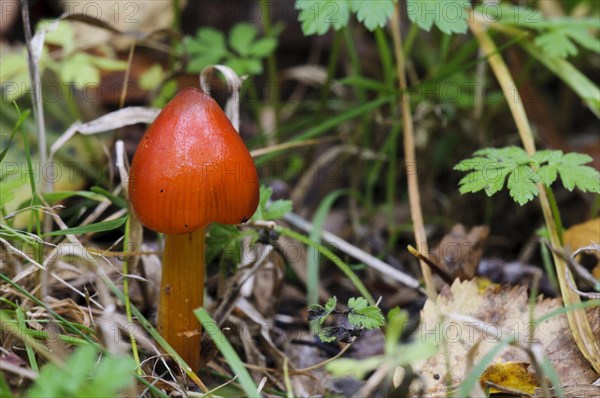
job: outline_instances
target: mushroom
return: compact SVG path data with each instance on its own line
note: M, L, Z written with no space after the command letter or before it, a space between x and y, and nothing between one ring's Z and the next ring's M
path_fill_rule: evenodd
M157 326L158 331L195 372L200 368L201 326L192 311L203 305L205 264L204 244L206 227L211 222L230 224L245 223L257 209L259 197L258 174L249 151L221 108L209 95L195 88L186 88L180 92L164 107L141 140L132 161L129 184L130 199L136 214L144 226L165 235Z

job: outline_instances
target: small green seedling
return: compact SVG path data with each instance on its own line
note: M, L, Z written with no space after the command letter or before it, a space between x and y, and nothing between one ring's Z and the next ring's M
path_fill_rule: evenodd
M273 53L278 43L276 36L281 32L282 26L277 24L272 31L270 36L257 38L258 30L253 24L242 22L236 25L230 30L228 40L222 32L212 28L203 28L198 30L195 36L186 38L184 43L190 57L186 72L193 73L199 73L205 66L216 64L224 64L230 67L239 75L257 75L263 72L262 60Z
M362 333L363 330L369 330L381 327L384 323L384 318L379 308L375 306L369 305L367 300L362 297L348 299L347 310L343 311L336 310L337 298L334 296L327 301L324 307L318 304L311 305L308 310L308 319L311 323L311 329L318 334L321 341L328 342L340 341L346 343L351 341ZM330 315L337 317L335 325L331 326L322 327L323 323L330 317ZM351 328L345 327L344 319L352 326Z

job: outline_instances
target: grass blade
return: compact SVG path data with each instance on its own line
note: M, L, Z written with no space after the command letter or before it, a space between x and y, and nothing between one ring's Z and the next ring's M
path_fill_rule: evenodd
M357 275L352 270L348 264L347 264L325 246L318 244L301 234L287 228L278 226L274 229L281 234L297 240L317 250L335 264L350 280L361 294L364 297L368 300L371 305L375 305L376 302L373 297Z
M318 304L319 269L320 259L318 255L318 251L310 245L307 249L307 305ZM344 189L339 189L328 194L323 200L316 211L312 221L313 227L309 237L315 244L320 245L321 239L321 234L326 217L333 203L341 196L348 191Z
M9 149L12 141L14 137L19 130L21 126L27 118L29 116L30 112L29 110L25 110L24 112L19 115L19 118L12 130L11 135L9 136L7 144L3 151L0 154L0 163L4 158L8 152Z
M60 236L70 234L80 234L102 232L109 231L120 227L125 224L128 216L125 216L120 218L113 220L101 222L83 226L76 227L53 231L48 233L44 234L44 236Z
M206 333L208 333L221 353L224 357L231 368L236 373L243 390L248 397L260 397L257 387L249 373L241 361L239 357L225 336L221 331L216 323L204 308L199 308L193 312L201 322ZM209 331L208 325L211 327Z

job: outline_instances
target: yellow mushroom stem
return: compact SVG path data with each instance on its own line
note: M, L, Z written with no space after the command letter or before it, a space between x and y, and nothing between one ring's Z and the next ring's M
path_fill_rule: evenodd
M193 313L196 308L203 306L204 292L205 257L205 226L191 233L175 235L166 234L162 266L161 290L159 297L157 328L159 332L174 349L194 371L198 371L200 366L201 325Z

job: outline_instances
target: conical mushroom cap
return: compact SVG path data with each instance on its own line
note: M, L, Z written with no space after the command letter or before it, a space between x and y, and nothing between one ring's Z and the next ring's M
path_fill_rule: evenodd
M235 224L247 221L257 208L259 197L259 187L257 171L248 149L220 107L210 96L195 88L187 88L178 93L163 109L149 128L140 142L132 161L129 184L129 195L134 209L142 224L155 231L170 234L190 233L212 222Z

